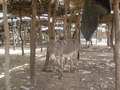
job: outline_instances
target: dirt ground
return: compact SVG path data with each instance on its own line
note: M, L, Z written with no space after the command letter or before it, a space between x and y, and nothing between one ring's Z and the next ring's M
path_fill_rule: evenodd
M56 72L44 72L43 73L42 68L44 64L46 54L46 50L45 48L41 53L39 48L37 48L36 59L35 73L36 75L36 90L114 90L115 86L114 82L115 80L114 76L115 70L114 71L115 66L113 58L113 50L109 51L107 47L105 46L98 46L94 45L89 48L85 48L85 46L81 46L80 55L80 59L77 66L78 66L78 68L76 72L72 73L68 72L64 72L63 75L63 79L61 80L55 77L54 76L58 73ZM32 90L33 87L30 84L29 65L29 48L26 48L25 51L25 56L21 56L21 52L19 52L11 50L14 51L13 52L10 57L11 59L10 68L10 72L11 80L12 90ZM3 67L4 59L3 51L3 47L1 47L0 50L0 90L5 90ZM17 48L18 51L21 49L19 48Z

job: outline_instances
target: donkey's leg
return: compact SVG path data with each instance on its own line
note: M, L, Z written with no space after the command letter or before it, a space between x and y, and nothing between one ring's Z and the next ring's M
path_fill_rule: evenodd
M59 69L60 73L60 77L58 78L62 79L63 75L63 63L62 56L60 56L60 71Z
M78 52L76 52L75 55L75 72L77 70L77 66L78 58Z
M70 72L74 72L73 67L73 59L75 58L71 57L70 60Z
M69 58L65 57L65 65L68 65L68 59Z
M56 59L59 66L60 66L60 58L58 58Z

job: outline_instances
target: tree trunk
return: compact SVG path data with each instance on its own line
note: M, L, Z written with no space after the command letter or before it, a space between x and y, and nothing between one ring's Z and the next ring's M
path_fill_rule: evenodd
M76 33L75 37L78 41L79 43L80 41L79 42L80 38L79 40L80 37L80 29L79 31L80 27L79 26L80 22L79 24L80 20L80 15L77 16L76 29Z
M51 27L50 16L51 18L51 4L50 2L48 9L48 32L49 38L50 40L52 36ZM46 71L46 69L49 63L49 57L48 48L47 51L46 58L43 70Z
M78 41L80 44L80 13L78 16Z
M68 5L68 1L67 3L68 0L64 0L65 6L65 11L64 24L64 29L63 27L64 31L64 38L67 38L67 26L66 28L67 24L67 11L68 7L67 9Z
M114 23L113 25L114 21L114 15L113 15L111 28L110 33L110 40L111 46L114 50L113 38L113 35L114 31L113 33L114 27Z
M6 90L11 90L10 77L9 71L10 59L9 50L10 44L9 37L10 39L9 31L9 27L8 29L9 25L8 27L7 16L7 0L3 0L3 20L4 24L5 36L5 61L4 68L5 76L5 80Z
M53 18L52 22L52 26L50 27L52 27L51 32L52 39L55 39L54 33L55 31L55 24L56 16L57 8L58 0L55 0L55 6L53 15L52 20Z
M96 46L97 44L97 38L98 40L97 35L97 29L96 32Z
M11 19L12 23L11 30L12 28L12 32L13 42L13 50L17 49L16 48L15 35L14 26L13 28L14 23L13 20L13 16Z
M59 1L55 0L55 6L54 11L52 25L50 21L51 13L51 3L49 4L48 13L48 26L49 36L49 40L54 39L55 39L54 33L55 21L56 17L57 3ZM45 72L47 67L48 67L49 63L49 55L48 50L47 48L46 60L45 61L44 68Z
M28 45L27 44L27 40L25 39L27 39L26 34L27 34L27 30L23 27L24 31L24 36L23 34L24 38L24 46Z
M114 0L114 8L115 18L114 16L115 20L115 31L116 29L115 34L115 48L114 52L115 66L115 90L120 90L120 23L119 10L119 0Z
M67 34L67 38L71 38L71 21L70 19L69 26Z
M51 17L51 4L50 2L48 9L48 32L49 40L52 36L51 25L50 19Z
M41 47L41 53L43 51L42 48L42 34L41 29L41 25L40 16L39 19L39 27L38 31L39 35L39 43Z
M108 23L107 28L106 34L107 38L107 46L110 47L111 46L110 43L110 25Z
M22 32L22 19L21 10L21 6L19 10L19 16L20 14L19 18L20 16L20 22L19 31L21 42L22 55L24 55L24 41L22 37L21 30Z
M36 5L37 1L38 0L32 0L32 15L31 24L30 37L30 69L31 83L34 87L35 85L35 54L36 46L35 42L36 34L36 28L35 30L36 25L36 21L37 9Z
M71 38L71 25L73 18L72 19L73 14L71 8L70 11L70 17L68 29L67 36L67 38ZM68 0L69 5L70 4L70 0ZM69 6L68 6L69 8L71 7Z

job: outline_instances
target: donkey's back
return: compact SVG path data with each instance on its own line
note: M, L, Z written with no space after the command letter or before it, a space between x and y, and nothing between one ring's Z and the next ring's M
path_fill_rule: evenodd
M62 43L61 48L60 46L61 50L64 50L62 52L63 56L69 57L69 56L73 55L73 54L78 52L79 50L79 44L77 40L73 39L64 39L66 40L58 41ZM58 48L59 48L59 47L58 46Z

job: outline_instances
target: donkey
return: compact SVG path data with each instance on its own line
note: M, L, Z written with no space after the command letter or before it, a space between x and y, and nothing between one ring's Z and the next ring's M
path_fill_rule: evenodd
M76 65L79 58L79 44L77 40L73 39L62 39L64 40L52 41L48 42L48 50L50 63L51 62L55 60L57 60L59 65L60 65L60 70L59 68L60 74L60 79L62 77L63 69L63 57L65 60L66 57L70 57L74 55L75 55L75 60L76 58L75 64L75 68L76 70ZM71 59L71 69L73 69L73 62Z

